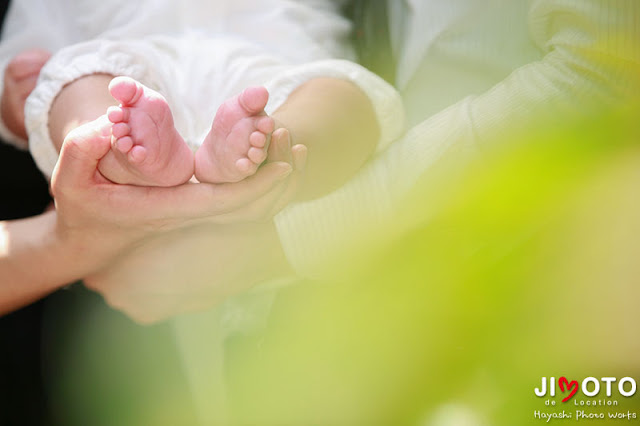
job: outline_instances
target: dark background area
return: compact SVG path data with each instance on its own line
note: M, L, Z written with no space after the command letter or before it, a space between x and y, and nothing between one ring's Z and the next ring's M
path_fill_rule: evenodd
M41 329L44 300L0 318L0 425L40 425L49 424L46 404L43 389L41 369ZM50 201L46 181L35 165L28 152L20 151L4 143L0 143L0 220L14 219L36 215L43 211ZM2 0L0 4L1 19L3 20L10 1Z

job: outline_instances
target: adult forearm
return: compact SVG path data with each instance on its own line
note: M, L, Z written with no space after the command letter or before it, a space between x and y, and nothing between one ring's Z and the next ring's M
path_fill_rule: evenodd
M0 316L28 304L83 276L83 263L71 245L60 238L56 231L56 215L54 211L31 218L12 221L0 222Z
M263 282L292 276L292 272L285 258L272 223L225 226L205 224L160 235L135 248L109 267L86 279L87 286L102 294L108 303L141 323L152 323L181 313L207 309L220 303L230 297L246 291Z

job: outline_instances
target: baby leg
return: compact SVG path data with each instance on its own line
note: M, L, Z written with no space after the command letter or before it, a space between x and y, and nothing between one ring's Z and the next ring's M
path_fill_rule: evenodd
M268 100L268 93L264 87L254 87L247 89L238 96L227 101L218 109L210 131L195 156L195 176L199 181L212 183L233 182L239 181L255 173L258 167L266 158L266 152L267 138L274 129L274 121L263 112Z
M193 174L194 165L192 153L174 126L173 116L165 99L160 94L128 77L116 77L110 82L109 89L112 96L120 102L120 106L109 108L107 112L108 119L112 124L112 149L100 162L99 171L107 178L117 183L150 186L172 186L181 184L189 180Z

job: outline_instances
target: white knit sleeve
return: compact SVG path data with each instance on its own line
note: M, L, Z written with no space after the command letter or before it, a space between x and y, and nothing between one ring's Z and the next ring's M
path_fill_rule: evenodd
M485 93L464 99L418 125L376 157L354 178L340 189L320 199L288 207L275 218L283 248L290 263L299 275L315 278L335 279L327 265L340 261L355 240L361 244L392 221L400 200L410 191L428 195L429 188L419 188L419 178L447 158L462 161L480 148L502 140L507 131L513 137L515 131L555 125L576 115L593 113L598 108L617 106L629 101L640 100L640 2L634 0L539 0L534 2L530 14L531 33L537 43L546 53L543 59L523 66Z
M67 47L56 53L42 69L37 86L28 98L25 110L25 119L29 140L29 148L37 165L47 176L51 176L58 157L49 134L49 111L54 100L64 86L84 76L101 73L115 75L127 75L154 89L161 89L161 82L166 80L156 73L162 68L149 65L164 63L164 59L156 56L161 52L153 47L153 42L148 40L128 41L93 40Z
M517 69L503 81L473 100L469 108L469 115L477 141L481 145L490 145L507 131L547 128L565 123L571 119L579 119L606 109L623 105L633 99L637 101L640 87L640 2L633 0L538 0L533 2L529 15L529 25L531 37L544 54L542 60L525 65Z

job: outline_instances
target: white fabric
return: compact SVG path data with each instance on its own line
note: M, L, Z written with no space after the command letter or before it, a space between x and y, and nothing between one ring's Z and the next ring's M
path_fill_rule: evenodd
M28 99L25 111L30 150L39 168L50 177L58 156L49 137L48 116L51 104L64 85L82 76L97 73L128 75L157 90L166 97L172 109L177 128L194 150L207 133L218 105L250 85L265 84L272 95L266 112L273 112L297 86L312 78L330 76L354 81L370 97L382 128L381 147L400 135L403 125L401 101L394 89L369 71L349 61L325 61L331 58L353 58L346 42L350 26L337 12L341 2L322 0L289 1L285 0L241 0L222 2L205 2L198 0L177 3L172 1L108 2L86 0L77 4L62 0L50 1L40 10L43 0L22 0L9 10L7 23L19 21L21 25L10 25L5 32L3 44L10 46L2 51L5 62L25 47L38 47L38 40L50 39L44 47L56 53L43 69L37 87ZM24 43L25 34L38 34L31 46ZM56 10L56 22L45 13Z
M4 90L4 70L11 59L24 50L37 47L49 50L55 50L63 45L64 31L55 31L51 24L57 17L57 12L47 6L48 2L43 0L30 2L12 1L4 22L0 43L0 92ZM0 115L0 138L22 149L27 149L27 142L12 133L5 125ZM38 32L32 29L38 27Z
M408 123L414 128L376 158L345 186L321 199L290 207L275 218L279 235L289 261L300 275L313 278L337 279L326 265L337 262L354 240L362 243L368 234L374 234L392 221L399 202L410 191L429 191L415 186L419 177L428 172L444 158L457 158L462 162L476 151L499 141L506 130L554 125L578 114L590 112L592 107L621 104L640 94L640 2L635 0L470 0L396 0L387 2L390 7L392 43L398 62L397 84L404 101Z

